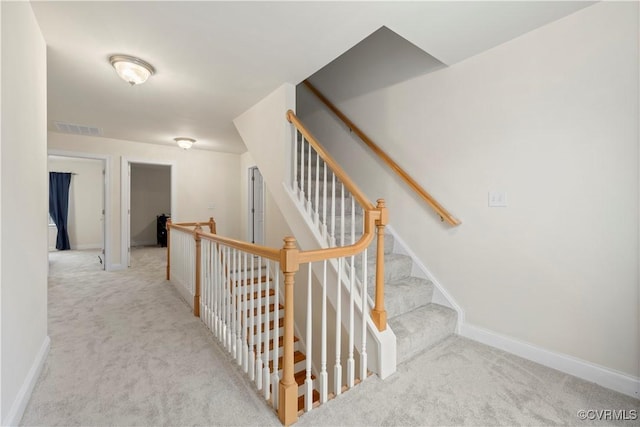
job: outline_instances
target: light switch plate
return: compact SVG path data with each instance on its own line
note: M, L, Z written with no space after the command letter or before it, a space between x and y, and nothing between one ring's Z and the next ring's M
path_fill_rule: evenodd
M488 194L488 207L508 207L507 200L507 193L502 191L490 191Z

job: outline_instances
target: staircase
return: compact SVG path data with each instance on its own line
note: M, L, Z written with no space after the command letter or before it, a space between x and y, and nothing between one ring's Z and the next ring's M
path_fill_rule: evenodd
M388 315L388 324L396 335L397 343L397 364L401 363L427 350L454 333L457 322L457 315L456 311L433 302L434 284L426 279L412 276L413 261L409 256L393 252L394 236L388 233L385 236L385 250L385 302ZM375 264L375 254L369 256L369 272Z
M457 314L455 310L433 302L434 285L430 280L412 276L413 262L410 256L394 252L395 243L393 235L386 228L384 249L385 257L385 303L389 325L395 334L397 342L397 364L401 363L429 349L455 332L457 321ZM361 237L364 218L361 210L356 208L351 195L346 193L344 199L341 195L342 188L339 183L327 181L326 186L327 195L335 190L336 200L336 212L341 212L344 204L344 219L340 215L336 219L335 234L339 235L344 220L345 238L346 244L351 243L352 224L355 242ZM318 187L323 194L325 188L324 175L325 163L316 164L312 161L310 166L305 171L306 193L310 187L312 199L317 178ZM376 264L376 243L375 238L368 250L368 263L367 270L369 295L374 295ZM355 261L356 271L362 271L361 258L356 256ZM322 208L317 217L324 223ZM334 238L336 245L341 246L340 238ZM301 171L298 170L298 183L301 179ZM312 201L310 210L316 209Z

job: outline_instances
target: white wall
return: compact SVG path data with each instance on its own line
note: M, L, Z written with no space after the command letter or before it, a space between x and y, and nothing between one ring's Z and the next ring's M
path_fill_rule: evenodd
M131 245L155 245L157 241L157 216L162 214L171 215L171 168L167 166L140 164L131 164L131 171L131 233ZM197 218L202 220L207 218Z
M638 124L638 3L602 2L455 65L388 87L338 102L341 109L461 221L461 227L450 229L389 173L381 171L381 164L312 99L305 89L298 93L298 114L371 198L385 197L393 227L465 310L468 324L555 352L567 355L637 378L640 373L638 206L639 181ZM329 98L340 99L343 84L350 84L348 70L335 70L312 80ZM509 207L487 208L487 191L507 191Z
M111 157L110 199L111 223L110 238L112 246L112 261L117 269L127 262L121 260L121 183L120 158L124 157L134 162L173 163L172 173L176 173L176 212L172 212L173 221L188 221L207 220L211 216L215 217L219 233L236 238L240 237L240 220L237 214L240 204L237 176L241 157L237 154L223 153L194 149L186 151L172 146L165 146L122 140L71 135L49 132L48 137L49 149L64 151L107 155Z
M103 223L102 215L104 186L103 181L103 161L94 159L68 158L49 156L48 161L48 172L71 172L76 174L72 176L69 192L68 230L71 249L89 249L102 248L103 234ZM55 249L57 232L56 227L50 227L49 240L49 249Z
M1 295L0 374L0 421L5 425L19 422L48 350L49 340L47 333L47 226L48 196L46 136L46 46L29 2L1 2L1 51L2 63L0 180L1 256L0 291Z

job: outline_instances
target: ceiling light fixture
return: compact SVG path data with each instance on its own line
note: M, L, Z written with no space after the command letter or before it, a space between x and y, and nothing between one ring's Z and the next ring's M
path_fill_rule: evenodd
M195 139L183 137L177 137L179 138L174 138L174 139L179 147L185 150L189 150L192 146L196 141Z
M142 84L147 80L149 76L155 73L154 67L145 61L135 57L126 55L114 55L109 57L109 61L121 78L132 86L138 84Z

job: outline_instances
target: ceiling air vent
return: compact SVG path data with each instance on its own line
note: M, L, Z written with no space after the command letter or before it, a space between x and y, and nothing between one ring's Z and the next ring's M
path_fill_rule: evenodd
M102 129L96 127L67 123L55 121L54 123L57 130L60 132L79 135L94 136L102 136Z

